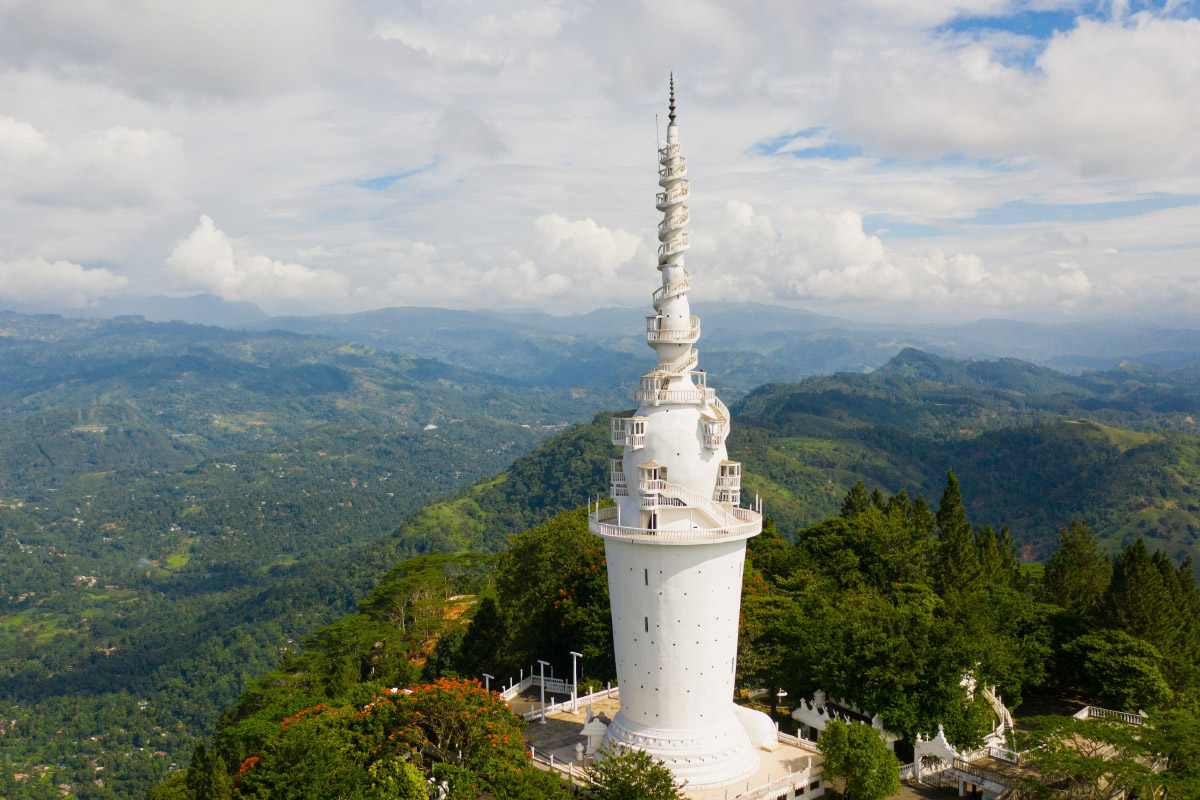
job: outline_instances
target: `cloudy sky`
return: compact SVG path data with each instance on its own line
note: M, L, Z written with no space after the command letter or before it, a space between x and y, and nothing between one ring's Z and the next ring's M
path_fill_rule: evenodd
M656 113L664 126L667 74L676 71L682 141L691 169L695 296L792 305L832 314L911 319L1010 317L1030 319L1126 318L1200 325L1200 11L1196 2L1058 2L1054 0L703 0L520 2L293 0L0 0L0 306L82 307L109 296L208 293L258 304L270 313L319 313L405 305L542 308L558 313L644 304L658 277L653 268Z

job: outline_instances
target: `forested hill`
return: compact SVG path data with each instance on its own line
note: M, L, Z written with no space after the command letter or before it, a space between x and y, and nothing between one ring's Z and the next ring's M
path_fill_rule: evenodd
M283 648L348 611L394 562L362 554L420 505L500 472L551 434L612 404L601 394L541 389L430 360L379 352L360 344L289 333L238 333L210 327L127 318L101 321L0 314L0 588L0 773L33 775L45 779L0 791L3 796L58 796L57 784L87 787L79 795L113 799L140 795L147 782L187 756L248 678L269 667Z
M981 521L1004 520L1028 559L1045 556L1060 525L1075 517L1092 522L1102 542L1115 549L1142 534L1178 559L1194 552L1200 533L1200 447L1192 417L1200 408L1194 365L1171 371L1134 364L1073 376L1014 360L969 363L909 349L870 375L845 373L759 388L733 407L742 425L735 426L731 450L746 462L747 486L762 493L785 531L833 512L848 486L858 479L886 490L933 496L952 468L970 489L968 501L972 515Z
M872 375L844 374L762 387L736 406L729 451L745 463L744 498L759 493L785 536L837 512L848 489L859 480L887 491L934 497L941 492L948 469L957 472L968 489L967 505L974 520L1007 524L1027 561L1047 555L1061 526L1073 519L1088 520L1103 543L1115 550L1141 535L1179 560L1194 552L1200 536L1200 444L1188 414L1200 406L1200 395L1192 394L1186 377L1135 366L1071 376L1018 361L962 362L909 350ZM422 552L502 548L504 538L608 490L608 459L620 452L609 445L607 421L601 418L555 437L497 477L425 506L370 552L392 558Z
M883 713L889 727L910 736L944 724L954 743L974 747L993 722L985 700L967 701L960 681L965 671L1001 686L1010 703L1033 687L1068 688L1116 708L1165 708L1176 697L1184 708L1195 698L1197 593L1189 562L1171 563L1195 539L1200 451L1181 410L1155 410L1154 386L1116 412L1138 431L1080 419L1084 401L1127 402L1128 392L1062 392L1070 378L1012 362L984 367L950 363L946 374L928 371L939 363L911 351L874 377L841 375L764 389L748 398L736 420L729 451L745 463L746 496L760 491L775 522L750 543L738 665L740 686L785 688L798 698L821 686ZM370 552L370 564L431 550L444 550L398 563L361 601L357 612L317 632L300 655L289 651L224 714L208 751L197 751L188 772L153 790L152 800L265 796L285 785L316 799L327 774L344 774L366 789L388 746L360 730L360 710L403 685L440 703L417 706L408 730L435 731L475 689L462 683L420 683L448 676L508 675L539 657L566 668L568 651L582 651L585 681L613 678L609 607L601 544L587 533L581 504L606 488L608 459L616 454L604 416L554 437L496 477L423 507ZM519 773L523 762L451 755L445 747L416 747L405 755L421 770L449 780L463 798L479 798L481 784L496 798L561 797L557 791L505 785L502 775ZM1092 523L1111 543L1139 532L1174 549L1152 555L1156 541L1135 541L1110 563L1087 528L1071 518ZM1032 583L1017 561L1017 547L1028 557L1068 549L1047 566L1047 584ZM1122 376L1096 374L1087 380L1117 384ZM872 496L858 481L884 489Z

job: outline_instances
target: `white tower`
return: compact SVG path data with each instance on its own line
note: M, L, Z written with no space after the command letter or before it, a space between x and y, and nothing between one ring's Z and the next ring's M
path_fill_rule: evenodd
M659 256L662 286L653 293L654 315L647 317L647 341L657 354L657 365L643 376L636 394L638 410L612 419L613 443L624 447L623 457L612 462L611 493L617 507L597 510L590 517L590 530L604 539L611 601L621 708L609 727L603 748L630 747L647 751L692 788L720 786L744 779L758 769L757 745L774 736L774 727L765 715L735 706L733 698L740 602L746 540L761 532L761 514L740 507L740 464L727 459L725 440L731 427L728 409L706 385L705 374L696 367L700 320L691 314L687 296L691 276L684 266L683 253L689 247L686 163L680 152L672 79L668 139L659 152Z

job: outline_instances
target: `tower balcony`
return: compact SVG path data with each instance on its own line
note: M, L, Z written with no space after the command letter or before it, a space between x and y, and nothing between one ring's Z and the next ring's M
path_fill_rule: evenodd
M718 503L730 503L736 505L740 502L741 478L741 464L735 461L725 460L720 463L715 490L715 497Z
M589 529L593 534L603 537L647 544L670 545L699 545L750 538L762 531L762 516L753 510L736 507L729 509L728 522L717 527L709 528L671 529L645 528L623 524L618 507L608 507L589 512Z
M670 207L685 202L690 195L690 181L686 179L682 179L674 188L656 194L656 207L660 210L665 210Z
M710 404L715 395L715 390L708 388L665 389L651 390L639 387L635 394L636 401L643 406L658 406L664 404Z
M651 346L657 343L680 344L693 344L700 338L700 318L693 315L689 317L689 326L685 328L662 328L664 317L660 315L653 315L646 318L647 341Z
M666 180L683 177L686 173L687 169L686 164L687 161L685 157L680 157L672 164L664 164L660 167L658 172L660 180Z
M629 496L628 486L623 465L623 459L610 459L610 496L614 498Z
M703 424L705 446L710 449L714 449L721 446L724 442L729 430L729 426L727 420L705 420Z
M690 211L686 207L680 209L674 214L660 222L658 226L658 233L660 237L673 229L680 228L688 223L690 216Z
M682 233L667 241L661 243L658 248L658 256L663 257L670 256L683 251L690 247L690 235L687 231Z
M614 446L629 447L635 450L644 448L645 439L646 417L612 417L611 422L611 441Z
M660 161L677 156L680 152L680 143L678 142L668 144L663 147L658 149L658 153Z

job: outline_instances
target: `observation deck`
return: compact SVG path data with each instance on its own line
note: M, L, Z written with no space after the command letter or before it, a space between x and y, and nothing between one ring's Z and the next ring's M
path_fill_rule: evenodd
M664 528L652 529L622 525L618 519L619 509L614 506L591 511L588 518L590 532L603 538L657 545L699 545L748 539L760 533L762 528L762 515L753 510L737 507L729 509L729 524L709 528L695 527L688 529Z

